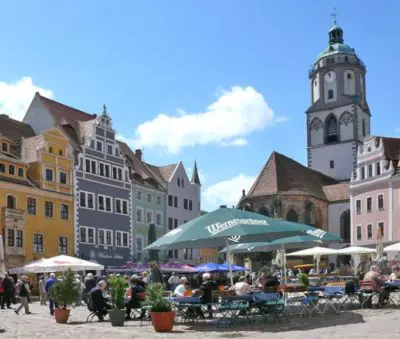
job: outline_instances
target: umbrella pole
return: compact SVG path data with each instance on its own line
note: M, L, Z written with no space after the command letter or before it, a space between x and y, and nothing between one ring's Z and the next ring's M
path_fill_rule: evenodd
M228 259L229 271L230 275L230 279L231 287L233 287L233 280L232 267L230 259L230 251L229 242L227 238L226 240L227 253Z
M282 255L283 261L284 277L284 282L287 283L287 275L286 258L284 244L282 244Z

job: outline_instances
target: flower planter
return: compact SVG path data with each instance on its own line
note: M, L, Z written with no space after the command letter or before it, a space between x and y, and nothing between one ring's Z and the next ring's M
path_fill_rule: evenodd
M174 323L175 314L174 310L169 312L151 312L151 317L152 323L156 332L168 332L172 330Z
M112 326L124 326L125 316L126 313L125 310L111 309L113 310L109 310L109 315L110 321Z
M56 308L54 311L55 318L56 322L62 324L66 324L68 320L70 313L70 309L66 309Z

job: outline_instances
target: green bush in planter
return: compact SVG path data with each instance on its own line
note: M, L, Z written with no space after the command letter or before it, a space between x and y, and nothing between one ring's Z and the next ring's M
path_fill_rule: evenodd
M123 310L125 307L124 299L125 300L126 281L123 277L119 276L116 276L109 279L108 284L111 297L112 308L118 310Z
M172 304L169 300L164 297L164 286L160 283L152 283L146 286L146 298L144 304L147 306L151 307L151 312L172 312Z
M307 274L303 273L299 273L298 276L298 278L300 283L305 285L308 286L309 284L309 279Z
M74 272L70 268L64 274L62 281L58 281L51 287L50 292L50 297L60 308L65 309L70 305L71 305L77 300L79 293L76 285L76 281Z

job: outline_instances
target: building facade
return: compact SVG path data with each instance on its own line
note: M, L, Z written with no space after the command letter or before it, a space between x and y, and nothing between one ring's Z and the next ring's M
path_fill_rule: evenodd
M132 259L132 235L133 231L131 197L132 193L128 170L116 140L111 118L108 114L105 107L99 116L83 112L41 96L37 92L25 116L24 121L30 124L35 132L39 133L46 126L58 126L68 134L73 145L75 154L74 183L75 213L74 217L75 225L75 255L87 260L95 261L104 265L119 265Z
M166 189L162 181L154 175L142 159L142 151L138 149L133 152L125 142L118 142L120 148L126 159L129 172L132 183L133 216L133 261L148 261L148 252L144 252L143 248L149 244L149 237L150 225L154 224L157 239L166 233L165 219L166 221Z
M193 219L200 216L201 198L201 185L196 162L194 165L192 177L190 181L182 162L177 164L159 167L147 164L149 168L156 177L163 181L167 191L166 202L166 226L168 232ZM182 250L172 250L167 253L170 260L188 264L195 264L199 262L200 254L200 249L186 249Z
M7 268L20 266L30 261L45 257L51 257L61 254L74 255L74 229L73 218L74 214L73 193L73 152L67 135L57 128L47 130L37 136L30 126L3 115L0 118L0 142L1 146L0 157L0 233L4 236L5 262Z

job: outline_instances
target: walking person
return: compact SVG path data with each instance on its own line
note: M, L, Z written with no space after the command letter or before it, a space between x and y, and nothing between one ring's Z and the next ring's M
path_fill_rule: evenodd
M49 280L48 278L45 284L45 290L47 294L49 302L49 305L50 315L54 316L54 307L57 306L51 298L50 295L50 291L52 287L57 281L55 273L51 273L50 276Z
M21 281L18 287L18 295L20 299L21 304L15 311L15 312L18 316L20 310L24 307L25 311L25 314L32 314L29 310L28 296L30 295L30 289L27 276L21 276Z
M39 281L38 286L40 298L40 305L46 305L47 298L47 294L45 288L45 277L43 276L41 276Z
M4 297L4 292L3 279L4 278L0 277L0 303L1 309L4 309L3 299Z
M11 309L11 303L14 299L14 295L15 289L13 278L6 274L5 278L3 280L3 289L4 289L3 293L3 297L1 303L1 308L4 308L4 305L6 305L8 309Z

